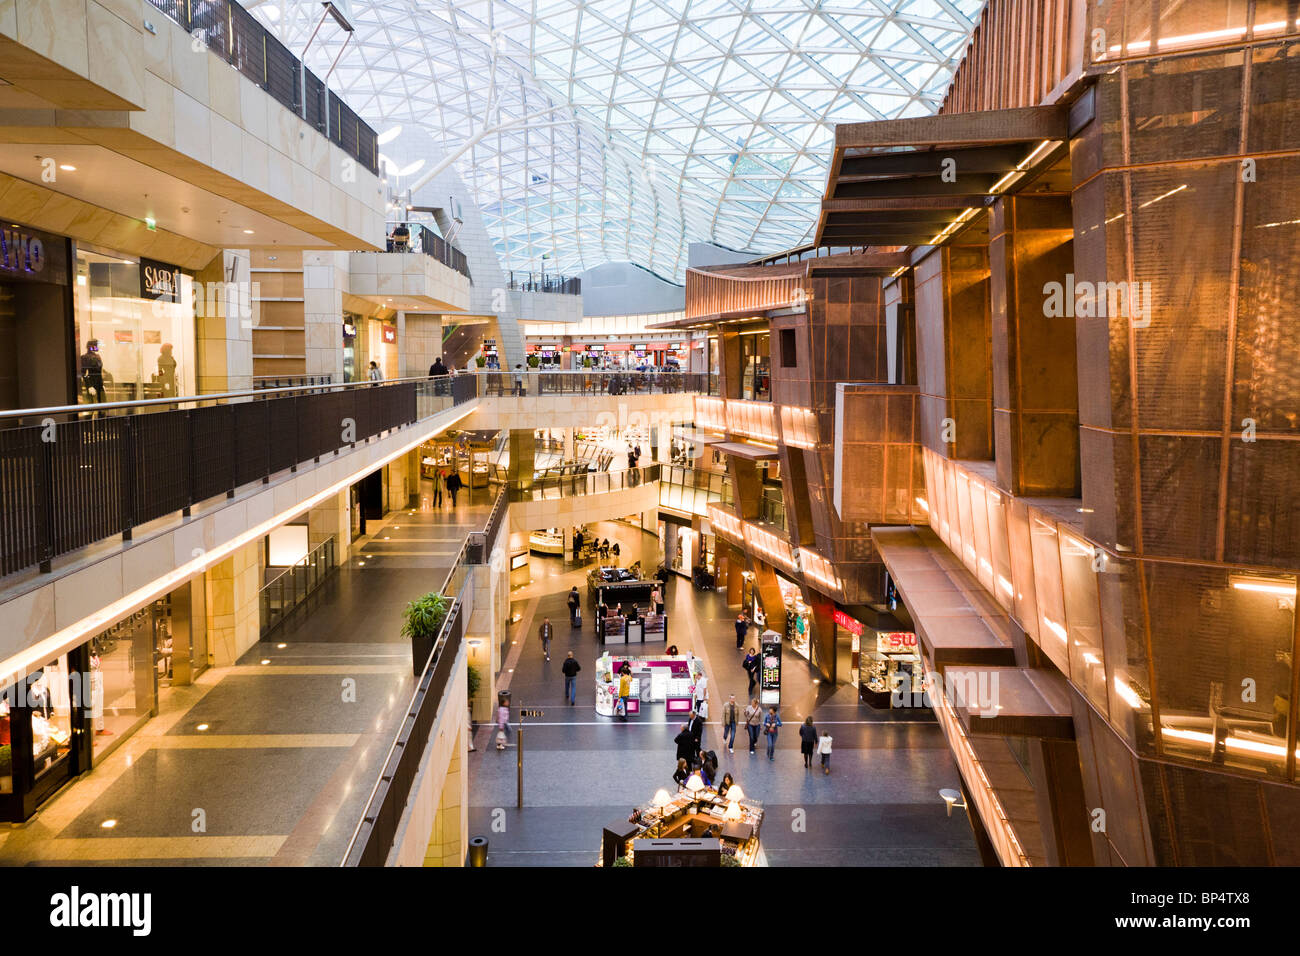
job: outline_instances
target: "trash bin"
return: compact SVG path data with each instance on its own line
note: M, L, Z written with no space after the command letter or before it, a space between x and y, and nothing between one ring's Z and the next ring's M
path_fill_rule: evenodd
M487 838L480 836L474 836L469 841L467 867L486 867L489 842Z
M511 702L511 692L508 690L503 690L498 692L498 706L504 706L509 707Z

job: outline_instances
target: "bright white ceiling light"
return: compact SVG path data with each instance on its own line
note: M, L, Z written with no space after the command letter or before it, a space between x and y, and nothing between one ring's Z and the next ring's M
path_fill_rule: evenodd
M401 124L397 124L377 136L377 141L378 145L386 145L396 139L401 132L403 128Z
M423 168L426 162L424 159L419 159L414 162L403 167L399 170L399 175L404 177L413 175Z

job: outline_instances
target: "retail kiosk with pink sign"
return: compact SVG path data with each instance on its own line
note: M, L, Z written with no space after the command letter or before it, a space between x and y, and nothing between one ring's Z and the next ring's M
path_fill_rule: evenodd
M663 703L664 719L686 716L692 709L696 688L704 674L703 661L689 652L684 655L631 656L612 652L601 655L596 662L596 713L602 716L616 716L617 710L620 671L626 662L631 671L627 717L636 717L651 711L650 704Z

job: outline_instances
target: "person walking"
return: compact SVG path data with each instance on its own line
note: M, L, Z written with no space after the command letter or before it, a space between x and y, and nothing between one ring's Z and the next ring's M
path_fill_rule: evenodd
M763 731L767 741L767 754L770 760L774 760L774 752L779 729L782 724L776 706L771 706L764 720Z
M542 644L546 661L550 662L550 646L553 635L553 627L548 616L543 621L539 628L539 634Z
M747 693L752 696L757 683L760 660L754 648L751 647L741 665L748 675L748 686Z
M703 746L702 742L705 728L705 719L695 711L691 711L688 720L688 726L694 742L694 752L692 756L693 761L698 762L699 755Z
M383 374L376 362L372 360L369 363L368 380L372 382L381 382L383 379Z
M616 541L611 544L611 552L614 566L617 566L619 561L621 551L619 543Z
M749 629L749 622L743 610L738 615L735 622L736 640L736 645L737 649L742 648Z
M620 719L627 721L628 703L631 693L631 671L629 666L625 663L623 668L620 669L619 684L619 697L618 708Z
M739 709L733 693L725 705L722 713L723 729L723 738L729 753L734 753L734 746L739 714Z
M573 533L573 558L575 564L579 562L585 539L581 528Z
M573 652L569 651L562 666L562 671L564 679L565 696L570 706L574 706L576 702L576 677L582 668L575 658Z
M513 395L518 396L525 396L523 365L517 362L514 372L514 382Z
M567 597L567 602L570 618L571 626L578 626L579 622L577 616L580 603L580 598L578 590L575 584L571 589Z
M832 738L830 732L824 730L820 738L818 745L818 749L821 759L821 765L826 775L830 774L830 762L832 750Z
M598 548L602 561L604 561L608 559L610 547L608 539L603 539L600 543Z
M749 739L749 752L752 756L755 752L762 720L762 710L757 699L753 697L744 712L746 729Z
M664 603L663 594L661 586L656 586L652 593L652 600L654 608L656 614L661 615L664 613Z
M458 472L452 471L445 480L446 489L449 496L452 508L455 509L457 502L457 495L459 491L463 486L463 483L459 476Z
M679 761L684 761L688 767L694 764L696 740L686 723L682 723L679 732L674 739L676 747L676 755Z
M813 755L818 743L819 736L814 725L812 716L808 715L799 729L799 734L801 742L801 750L806 770L811 768Z
M436 508L440 508L443 502L443 490L446 478L446 470L442 468L434 469L432 476L433 506Z
M693 710L707 721L709 713L708 704L708 680L706 675L702 672L693 689Z
M504 703L500 703L497 709L497 749L504 749L507 740L509 735L509 707Z

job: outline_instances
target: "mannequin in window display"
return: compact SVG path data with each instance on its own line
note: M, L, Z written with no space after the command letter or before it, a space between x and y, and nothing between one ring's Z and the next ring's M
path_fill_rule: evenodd
M164 342L161 347L161 351L157 361L158 371L157 381L161 388L163 398L177 395L176 373L178 364L173 354L173 344Z
M103 360L99 353L99 344L97 339L90 339L87 343L86 350L80 357L80 368L83 388L90 403L101 403L105 401Z
M104 716L104 688L102 666L102 660L97 646L93 646L90 658L90 687L92 726L96 735L109 735L113 732L105 728Z

